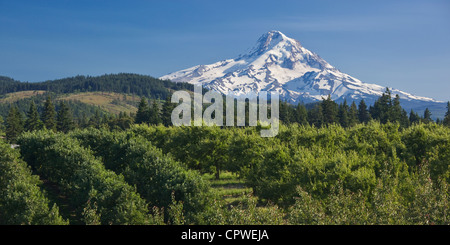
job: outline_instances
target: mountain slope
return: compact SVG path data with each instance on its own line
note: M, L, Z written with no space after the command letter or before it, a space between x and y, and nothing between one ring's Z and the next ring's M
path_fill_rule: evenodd
M340 71L316 54L306 49L297 40L290 38L278 31L270 31L259 38L255 46L245 53L234 59L230 59L207 65L200 65L166 75L160 78L178 82L184 82L196 85L200 84L209 89L215 90L225 94L242 95L251 91L255 92L264 91L278 91L282 99L294 104L301 102L307 103L321 100L329 94L334 101L358 101L363 99L371 105L387 88L378 85L365 83L351 76ZM421 110L426 107L441 108L445 111L445 103L429 98L417 96L395 89L391 89L392 94L398 94L408 109L414 108Z

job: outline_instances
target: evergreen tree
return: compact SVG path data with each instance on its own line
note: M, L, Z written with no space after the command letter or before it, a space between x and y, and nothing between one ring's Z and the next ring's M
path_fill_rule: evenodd
M68 106L62 101L61 101L59 106L59 110L57 116L57 130L66 133L69 131L74 129L75 127L73 119L73 116Z
M282 101L280 102L279 113L279 118L283 123L288 124L292 123L293 122L293 118L294 116L291 110L290 111L291 107L287 102L284 101Z
M89 126L94 126L92 127L98 128L101 124L101 119L100 110L96 110L94 116L90 118L89 122Z
M24 128L24 123L22 117L22 115L17 108L17 107L14 106L10 108L7 119L6 120L6 130L5 134L7 138L11 143L15 143L17 137L23 132Z
M148 105L147 100L143 97L142 97L138 107L138 110L136 114L135 121L136 124L147 123L149 122L150 117L149 115L150 109Z
M152 106L151 106L149 114L149 123L154 125L158 125L158 124L162 123L161 116L161 112L159 104L157 101L158 100L153 100Z
M45 102L42 117L42 122L43 122L45 127L50 130L56 131L56 113L55 108L53 104L50 96L48 96Z
M322 108L323 118L323 123L326 124L332 124L337 122L338 106L333 100L332 100L330 95L328 95L327 99L324 99L321 104Z
M389 121L394 122L400 122L402 121L402 117L403 109L400 104L400 98L398 94L397 94L392 103L393 103L392 106L391 111L390 109Z
M420 116L415 112L411 109L409 116L409 120L411 125L415 123L419 123L421 120Z
M359 123L358 114L358 110L355 102L353 101L350 107L349 114L349 125L350 127L354 126Z
M30 106L25 123L25 130L27 131L31 131L38 130L42 129L44 125L40 119L39 118L39 114L38 112L35 104L34 101L31 101Z
M5 128L4 121L2 116L0 116L0 136L4 136Z
M308 120L310 124L317 127L321 127L323 124L324 119L323 118L323 110L321 104L316 104L313 109L309 110L308 113Z
M339 122L342 127L348 127L349 125L348 106L346 100L344 100L343 104L340 104L338 110L338 114Z
M431 115L432 115L428 108L426 108L424 112L423 122L428 123L432 122L433 120L431 119Z
M408 117L408 115L406 111L407 110L402 109L401 117L400 119L400 123L401 127L406 128L410 126L410 121Z
M378 100L374 103L373 107L371 106L369 110L371 115L373 119L378 120L382 123L386 123L391 120L390 116L391 116L392 101L390 89L386 88L386 90Z
M80 128L84 128L88 127L89 123L89 121L87 117L85 112L83 112L81 118L79 120L79 126Z
M304 125L308 124L308 113L306 107L301 103L299 103L296 108L295 111L295 121L298 123L302 125Z
M450 127L450 102L448 102L447 105L447 111L443 120L443 125L448 126Z
M364 100L361 100L359 104L358 111L358 118L361 123L366 123L370 121L371 117Z
M171 102L170 98L167 98L164 103L162 107L162 112L161 116L162 122L165 126L168 126L172 125L171 117L173 109L175 108L175 105L172 103Z

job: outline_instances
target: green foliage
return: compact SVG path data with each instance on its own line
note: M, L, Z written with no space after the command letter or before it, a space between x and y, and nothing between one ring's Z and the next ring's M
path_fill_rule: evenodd
M67 78L49 81L33 83L14 81L13 79L5 77L0 77L0 94L3 94L20 91L35 90L42 90L59 94L63 93L86 92L94 92L98 91L124 93L127 94L134 94L138 96L143 96L148 98L161 99L165 99L169 96L171 92L170 90L179 90L184 89L193 91L193 86L187 83L176 83L169 81L165 81L148 76L124 73L120 73L118 74L109 74L95 77L89 76L78 76Z
M207 208L208 204L209 186L202 179L198 173L188 170L179 163L164 154L147 140L142 137L136 136L132 133L112 133L105 130L100 130L91 129L82 131L76 131L72 133L72 136L80 140L85 147L90 147L96 155L102 157L104 163L107 168L123 175L126 181L132 185L136 186L138 193L147 200L150 205L167 209L172 203L173 194L177 201L182 202L184 206L184 210L187 220L192 222L195 218L195 213Z
M70 197L70 202L71 206L76 207L76 215L87 224L95 223L99 221L103 224L147 224L152 222L148 212L147 205L132 188L124 181L123 177L105 169L102 163L93 156L91 151L81 147L78 141L70 138L62 134L58 134L51 131L39 131L32 133L26 133L22 135L19 141L21 152L23 157L37 172L41 176L51 182L56 183L65 195Z
M42 116L42 121L47 129L50 130L56 131L56 113L55 108L52 101L50 96L48 96L45 102L43 111Z
M445 117L443 121L443 125L448 126L446 127L450 127L450 102L448 102L447 105L447 111L445 115Z
M7 138L9 142L14 143L19 135L23 132L24 128L24 122L22 118L22 114L20 113L16 107L11 107L7 118L6 119L6 131L5 133Z
M7 144L0 140L0 224L15 225L63 225L68 223L60 216L58 207L55 205L52 206L47 198L40 188L41 182L38 176L32 174L26 163L19 159L19 152L13 149Z
M57 116L57 130L66 133L71 130L73 130L75 126L74 123L72 113L69 108L64 101L61 101L59 106L59 110Z
M28 112L26 121L25 122L25 130L28 131L40 130L41 129L45 126L44 125L40 119L40 117L35 104L33 102L30 103L30 108Z

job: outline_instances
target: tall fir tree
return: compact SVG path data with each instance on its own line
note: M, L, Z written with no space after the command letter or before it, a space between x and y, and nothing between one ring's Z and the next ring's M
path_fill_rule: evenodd
M140 102L138 106L138 110L135 117L135 122L136 124L147 123L149 122L150 116L149 118L150 109L148 105L148 103L145 97L142 97Z
M424 112L423 121L423 122L428 123L429 123L433 121L431 118L432 113L430 111L427 107Z
M323 109L321 105L322 104L316 104L313 109L309 110L308 113L308 120L310 124L315 126L318 127L322 127L324 120L323 113Z
M25 122L25 128L24 126L25 131L31 131L43 129L44 125L40 119L39 112L38 114L37 108L34 102L35 101L31 101L29 110L27 114L27 118Z
M420 116L415 112L411 109L409 116L410 125L417 123L419 123L421 120Z
M371 106L369 110L372 118L375 120L379 120L383 124L388 122L391 118L392 99L390 90L387 87L386 90L379 99L375 102L373 106Z
M358 114L358 110L355 101L353 101L350 107L349 112L349 126L352 127L359 123Z
M170 98L167 98L164 103L162 107L162 111L161 116L162 122L165 126L169 126L172 125L172 121L171 117L173 109L175 108L175 104L171 103L171 102Z
M448 102L447 105L447 111L443 120L443 125L448 126L450 127L450 102Z
M358 107L358 118L361 123L366 123L370 121L371 117L369 112L367 108L367 106L364 100L361 100Z
M161 123L162 123L161 116L161 110L159 104L157 100L153 100L152 104L150 108L149 117L149 123L153 125L157 125Z
M398 94L397 94L392 103L392 107L390 110L389 121L396 122L401 122L402 120L402 113L403 109L400 104L400 98Z
M75 124L74 124L72 112L71 112L69 107L67 106L65 102L61 101L59 107L59 109L57 115L57 129L58 131L66 133L75 128Z
M338 113L338 105L332 100L330 95L328 95L328 97L321 102L323 117L323 123L326 124L332 124L338 122L338 117L337 119Z
M5 135L9 142L14 143L19 135L23 132L24 128L24 122L22 118L22 115L16 106L12 106L9 111L8 116L6 119L6 126Z
M348 113L349 109L346 100L344 100L343 104L340 104L338 110L338 114L339 122L342 127L349 127L349 118Z
M295 113L295 118L296 122L302 125L304 125L308 124L308 113L306 108L304 104L300 103L299 103L296 108Z
M0 136L4 136L5 130L6 129L4 123L3 117L1 115L0 117Z
M401 127L406 128L410 126L411 125L410 122L408 115L406 111L407 110L402 109L401 117L399 122L400 122Z
M56 131L56 112L55 107L52 101L50 96L48 96L44 104L44 107L42 115L42 119L41 119L45 127L50 130Z

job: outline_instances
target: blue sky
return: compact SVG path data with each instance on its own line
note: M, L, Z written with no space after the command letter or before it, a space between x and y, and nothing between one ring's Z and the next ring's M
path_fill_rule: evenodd
M77 75L99 75L108 73L131 72L159 77L168 73L200 64L204 64L235 57L254 45L257 39L264 33L271 30L278 30L300 41L305 48L317 53L335 67L363 81L396 88L417 95L430 97L445 101L450 99L450 1L443 0L403 1L366 0L362 1L274 1L259 0L221 1L206 0L124 1L75 0L43 1L0 0L0 75L9 76L17 80L35 82Z

